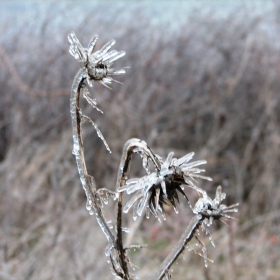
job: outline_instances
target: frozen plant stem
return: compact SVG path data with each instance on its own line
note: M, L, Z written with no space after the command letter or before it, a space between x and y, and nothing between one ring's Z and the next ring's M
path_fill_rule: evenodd
M193 209L194 216L180 239L160 266L154 278L158 280L164 277L168 279L170 275L169 268L185 249L194 236L202 246L204 261L207 266L206 246L199 240L197 232L201 228L208 234L205 225L210 226L214 220L232 219L227 213L237 212L236 205L227 206L220 203L226 197L219 185L217 189L215 199L211 199L204 190L196 186L194 179L198 178L210 181L213 179L199 174L205 170L197 167L207 162L203 160L191 161L195 153L190 153L178 159L173 157L174 153L170 152L165 160L154 154L145 141L133 138L125 143L119 167L115 192L103 188L98 190L94 177L88 174L85 161L82 133L82 124L88 122L92 124L108 151L111 152L108 144L96 124L87 116L82 113L79 103L81 94L92 107L102 113L97 106L96 100L91 98L88 86L92 86L93 80L107 87L113 82L117 82L109 76L125 74L125 70L111 68L114 61L126 54L122 51L110 50L116 41L111 40L99 50L94 53L94 48L98 37L94 36L90 42L88 48L83 48L75 34L71 33L68 37L70 44L69 52L81 63L81 68L76 75L73 82L70 103L70 110L72 122L73 144L73 149L81 182L87 198L86 207L90 214L95 216L100 227L105 235L108 242L105 253L111 266L112 273L119 278L127 280L133 280L140 279L130 273L128 265L132 266L128 257L129 249L142 248L142 245L133 245L127 248L123 247L123 238L122 215L132 209L134 221L145 212L147 219L152 214L160 221L160 215L165 219L164 206L168 205L173 207L176 213L178 212L177 205L179 201L178 193L189 199L183 189L183 185L187 186L201 195ZM129 166L134 152L142 157L143 167L147 174L141 178L128 179ZM108 197L112 197L117 203L116 220L111 229L106 220L102 209L104 204L107 204ZM125 192L132 197L123 207L123 197ZM153 172L151 171L150 164L154 167Z
M126 184L126 178L132 156L136 149L138 151L139 149L143 151L147 157L151 158L155 165L159 167L160 163L145 142L138 139L130 139L125 143L120 163L116 186L116 191L122 187ZM122 217L123 207L122 205L123 193L119 193L117 209L117 243L118 249L120 253L120 258L123 263L123 267L127 268L127 263L122 261L125 260L125 254L123 246L122 235Z
M73 147L73 153L76 157L76 161L80 178L83 188L87 197L87 209L95 213L96 218L99 225L106 237L110 248L115 248L119 253L119 258L121 270L123 271L123 274L117 271L117 270L113 265L113 268L118 276L122 277L122 279L130 279L127 263L123 246L122 237L122 193L118 199L117 226L117 234L115 238L115 236L109 227L104 216L99 202L100 198L97 191L95 182L94 177L88 175L84 155L84 150L81 129L81 117L79 105L80 92L83 84L85 80L83 72L83 69L80 69L75 78L72 87L72 91L70 105L70 110L72 119Z
M109 243L114 245L115 239L109 227L102 214L102 209L98 205L97 200L98 196L96 192L96 185L95 181L93 177L88 175L84 155L84 150L81 129L81 125L82 117L80 111L79 104L80 94L81 88L85 80L84 75L84 70L80 69L76 75L72 86L72 90L70 104L70 109L72 121L73 144L73 153L75 156L79 174L82 185L87 197L88 204L92 211L94 211L97 220L101 228L106 236Z
M95 181L93 177L88 175L84 155L84 150L81 129L81 125L82 117L80 111L79 105L80 93L82 86L85 80L84 75L84 70L80 69L76 75L72 86L72 90L70 104L70 109L72 121L73 145L73 154L75 155L76 159L77 166L80 178L83 188L87 197L87 204L90 210L94 212L98 223L103 231L109 243L113 245L115 244L115 238L108 225L102 213L102 209L99 207L97 199L99 199L96 190L96 185Z
M159 269L153 278L158 280L163 279L163 278L169 270L172 265L177 259L184 251L187 245L192 239L195 235L196 231L198 230L202 223L204 219L201 215L195 215L191 220L188 226L177 243L172 249L166 258L160 266Z

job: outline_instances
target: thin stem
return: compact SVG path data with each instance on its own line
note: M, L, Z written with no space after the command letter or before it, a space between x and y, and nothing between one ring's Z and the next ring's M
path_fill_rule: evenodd
M99 205L98 199L98 195L96 192L96 184L93 176L88 175L84 155L84 150L81 129L81 115L79 106L80 92L83 84L85 80L85 76L84 69L80 69L76 75L73 82L71 94L70 105L70 110L72 122L73 144L73 153L76 157L76 161L79 174L82 185L87 197L87 204L95 214L98 223L105 235L109 243L113 246L115 246L115 238L106 221Z
M205 217L201 215L195 215L191 220L188 226L182 235L177 243L173 248L166 258L161 264L159 269L156 273L153 279L159 280L163 278L170 268L180 255L185 249L187 245L191 240L194 236L197 230L201 225Z
M122 279L126 279L129 280L130 278L127 264L124 247L123 247L122 228L122 194L120 194L118 199L117 212L117 238L116 243L117 249L119 253L120 259L120 264L124 273L124 278Z
M126 181L127 172L129 171L129 167L132 155L136 150L134 149L139 149L148 156L153 162L158 170L160 170L160 164L158 160L151 150L144 141L137 139L131 139L126 142L124 146L119 168L117 181L116 186L116 192L121 187L125 185ZM120 257L120 264L124 272L126 279L130 279L127 263L125 255L125 251L123 246L122 231L122 207L123 193L119 193L117 209L117 237L116 244Z

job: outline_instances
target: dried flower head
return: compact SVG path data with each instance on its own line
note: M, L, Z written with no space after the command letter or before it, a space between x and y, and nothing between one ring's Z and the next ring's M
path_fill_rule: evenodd
M113 50L109 51L114 44L115 44L115 40L111 40L106 44L99 50L95 52L94 51L95 46L99 36L95 35L89 42L88 48L84 48L79 41L73 32L68 35L68 39L70 43L69 51L72 56L77 60L82 63L83 67L85 68L86 78L89 86L92 86L92 81L97 81L103 85L109 88L108 84L115 82L120 83L109 76L116 75L120 75L125 74L125 69L117 69L111 68L112 63L125 55L124 51L120 51Z
M188 199L183 189L183 185L186 185L197 190L198 191L204 193L202 190L195 186L195 178L200 178L208 180L212 180L211 178L203 176L199 174L205 170L196 167L207 162L204 160L189 162L193 157L194 153L190 153L179 159L173 158L174 153L171 151L164 162L158 157L161 163L160 170L147 175L141 178L136 178L127 180L126 184L118 189L119 192L124 192L125 190L127 194L135 193L125 206L123 210L126 214L133 205L133 218L137 220L137 216L141 216L144 209L146 208L146 217L149 218L150 211L154 216L158 218L158 210L162 213L164 218L164 205L172 205L176 213L178 212L176 204L179 202L178 192L182 194L186 199Z
M228 206L220 203L226 198L226 194L222 192L222 187L218 186L216 190L216 194L214 199L213 200L205 193L204 192L203 197L199 198L195 205L193 209L193 213L204 217L203 224L203 228L205 229L204 225L210 226L212 224L215 219L220 220L224 223L226 224L226 220L232 219L236 219L229 215L231 213L238 212L238 209L239 203Z

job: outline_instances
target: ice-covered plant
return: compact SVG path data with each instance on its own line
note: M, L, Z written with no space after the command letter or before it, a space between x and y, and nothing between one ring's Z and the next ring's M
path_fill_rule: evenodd
M68 37L70 44L69 51L74 58L80 62L81 66L73 81L70 106L73 134L73 154L75 155L80 179L87 198L86 207L90 214L95 216L100 227L107 239L108 243L105 252L113 274L122 279L140 279L131 272L128 254L130 248L140 248L145 246L137 245L125 248L123 244L123 235L122 217L123 213L130 213L131 208L134 221L145 212L147 219L152 214L159 220L161 215L165 220L164 211L165 205L171 205L177 213L178 194L182 194L189 201L184 189L185 186L197 191L200 197L192 209L194 215L177 243L158 269L152 279L170 279L170 267L183 251L187 248L190 241L195 237L201 245L204 259L207 266L207 256L205 247L198 237L198 230L202 229L209 234L206 227L212 224L213 220L232 219L227 213L236 212L238 204L227 206L221 203L225 196L220 185L217 189L215 199L211 199L204 190L196 186L196 178L211 180L210 178L200 174L205 171L197 166L207 163L203 160L191 161L195 153L190 153L178 159L173 157L174 153L170 152L165 160L155 154L145 141L137 139L130 139L125 143L119 167L115 191L97 187L94 177L88 174L85 162L82 133L82 124L89 121L95 128L99 137L103 140L107 150L111 152L109 147L98 127L88 116L84 115L79 105L81 94L91 106L101 112L97 105L96 100L91 97L89 87L95 81L107 87L113 82L118 82L110 76L125 74L125 69L113 69L112 64L126 53L122 51L110 50L115 43L113 39L100 49L94 52L98 36L94 36L86 49L82 46L73 32ZM141 178L127 178L131 159L133 153L140 154L147 175ZM103 208L107 203L108 197L112 197L117 203L116 218L113 229L105 218ZM123 206L123 197L125 193L132 198ZM150 172L151 168L155 171Z

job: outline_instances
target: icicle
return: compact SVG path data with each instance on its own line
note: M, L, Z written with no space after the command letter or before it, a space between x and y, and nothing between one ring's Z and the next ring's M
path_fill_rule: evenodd
M149 199L151 195L151 192L149 192L149 193L144 196L146 197L143 197L140 204L138 209L137 210L138 217L139 216L141 216L146 204Z
M95 51L94 55L96 59L103 57L115 43L117 41L113 40L111 40L106 44L104 45L98 53L96 52Z
M190 161L193 157L195 153L193 152L190 153L176 160L176 165L179 166L185 163L186 162Z
M202 179L210 181L213 181L211 177L203 176L204 175L191 174L190 177L193 177ZM204 170L199 170L202 172L204 172Z
M92 55L97 41L98 39L98 35L95 35L90 41L88 47L88 54L89 56Z
M179 212L176 206L173 205L173 208L176 214L180 213Z
M83 96L90 105L95 109L103 114L103 111L101 110L96 106L97 104L96 100L91 98L89 89L88 88L84 83L82 90Z
M117 53L118 55L118 51L114 50L113 50L109 52L105 55L104 55L102 59L103 63L106 63L106 59L107 60L116 55Z
M110 64L116 60L122 57L126 54L124 51L120 51L122 52L119 52L116 56L112 57L108 60L108 64Z
M132 206L142 197L142 192L137 192L126 204L123 209L123 212L126 213L127 213Z
M145 170L147 174L150 174L148 167L148 157L145 155L144 154L143 159L142 165Z
M98 127L88 116L82 115L82 118L90 122L94 127L96 131L99 138L101 138L101 139L103 142L107 150L111 153L111 151L104 137Z
M163 192L165 196L167 196L166 187L165 181L161 181L161 187Z
M125 69L119 69L109 68L108 73L108 75L121 75L126 73Z
M208 266L207 259L208 261L207 256L207 250L205 246L202 248L204 262L206 269Z
M181 168L184 172L184 170L187 170L199 165L205 164L208 162L205 160L197 160L199 161L195 161L190 163L183 164L182 163Z

